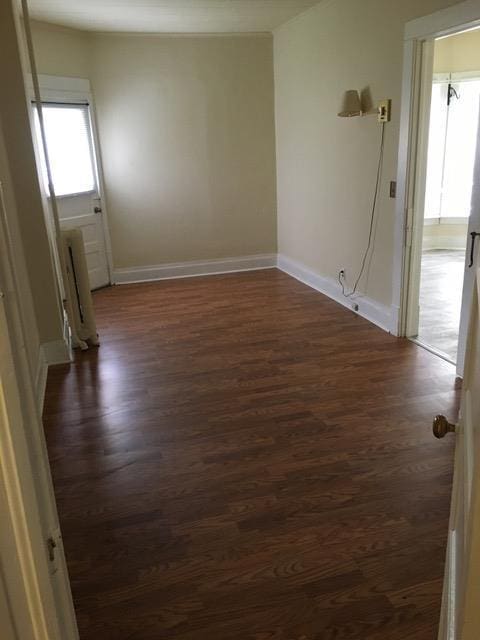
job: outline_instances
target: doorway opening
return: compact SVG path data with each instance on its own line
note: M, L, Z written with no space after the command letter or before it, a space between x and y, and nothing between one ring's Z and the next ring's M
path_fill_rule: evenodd
M467 329L463 316L468 317L470 290L465 288L465 276L474 255L475 231L477 227L474 190L477 156L480 108L480 28L436 39L433 43L430 59L430 77L425 73L425 84L421 120L424 130L420 135L417 176L422 193L417 194L416 201L417 218L413 230L407 329L407 336L462 369L464 340Z

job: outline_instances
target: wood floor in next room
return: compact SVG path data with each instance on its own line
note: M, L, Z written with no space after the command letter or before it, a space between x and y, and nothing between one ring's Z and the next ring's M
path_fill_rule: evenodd
M418 338L420 342L436 349L444 354L451 362L456 362L459 336L462 295L465 265L465 249L461 250L436 250L426 251L422 253L419 325Z
M45 409L45 427L81 640L434 640L438 623L450 499L454 438L436 442L431 433L431 418L439 411L455 419L458 399L453 366L408 341L395 338L277 270L115 287L94 294L101 344L100 349L76 354L74 365L50 369Z

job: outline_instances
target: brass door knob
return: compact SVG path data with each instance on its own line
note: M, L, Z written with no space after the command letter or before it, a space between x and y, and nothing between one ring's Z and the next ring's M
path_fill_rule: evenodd
M433 422L433 433L436 438L441 439L445 437L449 433L455 433L456 429L456 425L449 422L445 416L441 415L437 415Z

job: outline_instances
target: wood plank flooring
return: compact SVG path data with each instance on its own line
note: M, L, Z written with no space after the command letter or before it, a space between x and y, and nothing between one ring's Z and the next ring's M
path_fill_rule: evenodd
M422 257L420 297L420 309L418 339L423 343L444 353L452 362L456 362L458 345L465 262L465 250L432 250L423 252Z
M459 392L452 366L408 341L396 339L279 271L265 271L110 288L94 295L101 341L100 349L77 354L74 364L50 369L44 421L81 640L435 640L438 623L450 497L454 438L436 442L431 434L431 418L439 411L455 419Z

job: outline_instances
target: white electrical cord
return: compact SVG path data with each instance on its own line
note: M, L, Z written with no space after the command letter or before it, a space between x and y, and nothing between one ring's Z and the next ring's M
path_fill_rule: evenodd
M375 217L380 186L383 164L385 140L385 122L382 122L382 127L380 148L374 196L371 214L368 240L367 247L363 256L361 268L352 290L349 294L345 292L345 284L342 279L341 272L339 274L338 279L341 286L344 297L349 298L356 294L357 288L365 270L368 256L372 247L374 237Z

